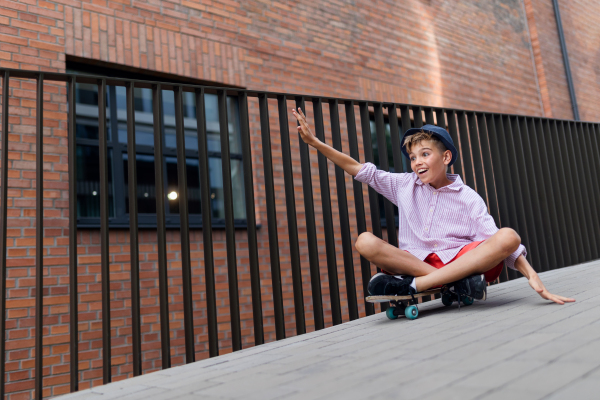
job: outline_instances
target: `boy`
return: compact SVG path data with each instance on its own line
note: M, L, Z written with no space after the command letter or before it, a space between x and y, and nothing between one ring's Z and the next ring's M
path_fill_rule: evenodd
M360 164L352 158L321 142L311 131L302 110L291 109L299 123L298 130L303 141L316 149L360 182L366 183L399 207L399 248L394 247L368 232L361 233L354 245L360 254L386 272L374 274L367 286L370 295L409 295L443 285L454 286L457 291L479 300L486 300L487 283L497 279L505 261L509 268L516 269L527 278L531 287L543 298L562 304L576 300L549 293L525 257L526 252L518 234L510 228L497 228L483 200L476 192L464 184L458 175L446 173L448 167L456 160L458 153L449 134L445 129L432 125L409 129L402 140L402 153L410 159L412 173L391 173L379 170L371 163Z

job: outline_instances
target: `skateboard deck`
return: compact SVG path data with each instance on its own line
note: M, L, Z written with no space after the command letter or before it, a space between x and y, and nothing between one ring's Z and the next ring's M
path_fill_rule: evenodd
M404 315L408 319L412 320L417 318L419 314L417 303L417 299L421 297L442 293L442 303L446 306L450 306L453 302L457 302L460 308L460 303L467 306L473 304L473 298L464 296L459 297L456 293L445 288L438 288L411 295L399 296L392 295L382 296L367 296L365 301L372 303L380 303L389 302L390 306L386 311L386 315L390 320L397 319L399 315Z
M441 292L441 288L439 289L435 289L415 294L411 297L410 295L400 296L389 295L387 296L370 296L366 297L366 301L372 303L378 303L396 301L405 301L412 300L413 297L418 298L437 294Z

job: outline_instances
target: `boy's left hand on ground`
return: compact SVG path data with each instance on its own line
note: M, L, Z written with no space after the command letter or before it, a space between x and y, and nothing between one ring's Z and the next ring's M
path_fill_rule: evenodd
M543 298L554 302L562 305L566 302L575 302L575 299L565 297L557 295L552 294L547 290L537 274L529 278L529 285Z

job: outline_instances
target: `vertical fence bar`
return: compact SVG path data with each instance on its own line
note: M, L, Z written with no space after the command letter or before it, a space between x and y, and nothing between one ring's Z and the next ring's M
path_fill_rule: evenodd
M177 165L180 229L182 272L184 320L185 350L186 354L185 363L195 362L194 328L193 321L192 288L191 279L192 281L189 230L189 220L186 161L183 110L182 86L178 85L174 87L174 102L175 110Z
M561 200L562 206L560 212L564 217L567 229L565 233L567 238L568 248L571 256L570 261L571 264L576 264L581 261L583 252L581 248L582 243L577 240L575 227L576 223L572 205L575 204L571 197L570 189L566 179L568 171L565 169L563 152L567 149L562 146L560 134L564 135L561 121L553 120L549 122L549 137L553 156L553 160L550 164L557 179L559 189L558 193Z
M552 221L555 231L554 237L556 242L557 252L562 252L562 262L561 267L567 266L572 264L572 249L568 240L568 230L565 218L565 206L562 202L562 191L565 190L561 187L560 178L557 169L556 155L552 142L552 136L549 118L539 119L539 125L537 129L537 135L541 139L537 141L540 145L540 154L542 162L542 169L545 173L545 180L549 183L546 187L552 214Z
M328 276L331 302L333 324L336 325L342 323L337 266L332 213L331 204L327 158L319 152L318 157L319 173L324 226L327 261ZM325 143L324 125L323 120L322 101L319 97L313 100L313 110L315 121L315 133L318 139Z
M588 134L590 145L590 150L594 156L592 159L594 164L593 168L595 169L596 178L596 182L595 186L597 190L595 204L600 203L600 157L596 155L600 154L600 148L598 145L598 135L600 135L600 124L587 123L589 129ZM597 242L595 246L600 246ZM598 248L598 252L600 253L600 248ZM599 220L600 218L600 210L599 212Z
M568 135L567 146L570 158L574 168L574 181L576 198L578 201L578 205L584 246L585 262L593 259L591 248L592 248L593 233L591 233L589 217L592 214L587 206L587 190L582 175L584 172L580 164L581 158L580 148L577 134L576 121L570 121L567 123Z
M501 150L498 136L503 134L503 132L497 132L497 122L502 120L500 118L489 114L485 116L487 124L487 133L488 135L491 159L493 165L494 181L496 188L496 192L498 199L498 206L500 217L500 222L499 226L503 227L507 227L511 226L511 214L514 215L514 211L509 209L509 203L512 204L512 192L508 194L509 189L511 189L510 178L510 170L508 166L502 163Z
M288 225L288 240L290 251L290 258L292 274L292 281L294 296L294 302L296 326L296 333L299 335L306 332L305 321L301 270L296 213L295 197L291 156L289 126L287 106L287 98L283 95L277 96L279 116L282 157L284 176L284 182L286 198L286 206Z
M522 239L522 243L527 248L529 260L532 258L529 244L527 228L525 223L523 202L520 193L520 188L519 171L515 159L515 155L511 131L510 121L508 115L496 116L496 129L498 141L500 148L500 154L502 158L502 165L507 168L508 176L506 180L505 190L507 188L507 202L510 215L510 222ZM509 269L507 271L510 279L518 278L518 274L515 270Z
M324 328L324 321L319 263L316 230L316 223L314 209L311 170L310 154L308 145L301 139L300 133L298 133L301 166L304 202L306 226L308 250L313 310L315 325L315 329L319 330ZM302 112L306 114L304 97L296 97L296 108L300 108ZM300 126L298 121L296 126Z
M229 287L230 317L232 334L232 346L234 351L242 350L238 284L237 269L237 262L235 242L235 232L233 208L233 198L230 159L229 134L227 108L227 93L225 89L217 91L218 101L221 153L223 183L226 232L227 263Z
M350 156L358 162L360 162L354 105L353 101L345 102L345 110L348 133L348 138L350 150ZM362 183L353 179L353 188L358 235L367 231L364 207L364 201L362 187ZM361 267L361 274L363 290L363 294L365 297L369 294L367 289L371 274L370 262L361 255L360 257ZM374 315L374 310L373 303L366 302L364 300L366 315Z
M277 226L277 221L273 175L269 118L268 105L268 99L266 93L259 95L259 104L264 170L265 190L267 209L268 228L271 270L276 338L278 340L285 338L285 328L281 280Z
M360 102L359 106L361 122L361 126L363 141L363 145L366 163L374 163L373 148L372 142L369 111L367 102ZM369 186L368 191L372 230L375 236L382 239L382 230L378 194L374 189ZM385 311L388 307L387 303L380 303L380 307L382 311ZM376 267L376 271L380 272L379 267ZM368 280L366 284L368 285Z
M560 240L561 230L565 229L560 227L555 204L556 191L552 190L555 183L553 178L550 174L550 169L548 165L548 157L544 134L542 128L542 121L540 118L530 119L530 127L529 132L532 145L533 161L537 168L536 173L541 180L540 197L546 197L540 201L547 202L544 217L544 231L552 231L552 241L549 245L553 247L556 259L553 264L558 268L565 266L563 248L565 242Z
M487 196L484 180L484 166L482 161L479 136L476 117L473 112L466 113L468 123L470 143L472 149L473 169L475 174L476 190L482 199L489 205L489 200Z
M588 146L586 145L585 138L583 134L583 123L579 122L572 122L572 134L574 147L578 153L574 159L577 161L579 173L579 179L581 191L580 193L583 200L588 240L590 244L590 260L598 258L597 248L596 244L598 241L596 234L596 230L598 226L597 205L589 201L593 194L593 188L592 177L595 171L589 167L588 158L586 155Z
M108 225L109 211L108 161L107 138L106 111L106 79L98 80L98 101L99 123L99 155L100 177L100 215L101 227L100 231L101 253L101 269L102 303L103 365L103 383L106 384L112 381L111 372L111 341L110 318L110 284L109 261L109 229Z
M70 366L70 391L74 392L78 390L78 294L77 286L78 284L77 263L77 190L76 119L76 103L75 99L76 83L76 78L72 76L68 78L67 86L68 106L68 165L69 187L69 288L70 302L69 306L70 334L69 348Z
M140 303L139 272L139 248L138 225L137 179L136 145L135 128L135 107L134 82L130 81L126 87L127 127L128 180L129 184L129 210L130 256L131 296L132 324L132 342L133 364L133 375L138 376L142 374L141 337Z
M37 80L36 103L36 258L36 293L35 302L36 306L35 331L35 396L38 400L43 398L43 249L43 160L43 89L44 73L39 73Z
M253 320L254 329L255 345L259 345L264 343L264 338L263 321L259 266L257 236L256 231L256 220L254 196L251 145L249 123L247 92L241 91L238 96L239 100L241 139L243 159L243 169L245 196L249 255L252 298Z
M401 123L401 131L398 137L402 138L407 130L411 129L410 111L409 107L405 105L400 105ZM411 171L410 161L406 157L402 157L402 169L397 172L405 172L410 173ZM403 144L400 138L399 143L400 149L402 148Z
M435 122L433 110L432 108L426 108L424 109L425 115L426 124L435 125Z
M423 121L422 108L419 106L412 106L413 115L414 121L414 125L417 129L418 128L422 127L424 125Z
M347 296L350 320L358 319L358 309L352 250L352 245L351 241L345 180L345 171L336 165L335 170L339 215L341 231L345 278L346 282ZM330 100L329 103L331 128L332 130L332 140L333 148L343 153L340 129L339 117L338 100Z
M367 102L360 102L359 106L361 121L361 126L363 141L363 145L365 156L365 163L374 163L373 148L371 134L369 110ZM373 234L378 238L382 238L382 233L380 213L378 198L378 193L373 188L368 187L369 202Z
M403 156L401 150L400 136L398 120L396 104L389 104L388 107L388 116L390 128L390 134L394 167L394 172L399 173L403 172L403 164L402 166Z
M595 204L600 203L600 157L597 155L600 154L600 149L598 145L598 136L600 133L600 125L596 124L589 123L587 125L588 129L587 134L590 146L591 158L589 159L593 160L592 168L594 168L596 179L595 187L596 189L596 199ZM600 252L600 249L597 250ZM600 214L599 217L600 220Z
M460 140L462 156L462 161L464 165L464 178L465 183L473 189L476 190L475 180L473 170L472 158L468 131L467 127L466 114L464 111L457 111L457 117L460 136Z
M456 112L453 110L448 110L447 113L448 127L449 133L454 143L456 148L461 152L459 137L458 138L457 121ZM459 154L452 167L455 174L460 174L464 179L464 173L463 171L461 158L462 154Z
M387 153L387 146L382 103L375 103L374 106L375 119L379 158L380 166L382 170L389 171L389 163ZM391 201L384 197L383 198L385 215L388 235L388 242L393 246L398 247L398 240L394 212L394 205Z
M495 118L493 115L486 114L484 123L487 127L486 131L489 141L491 159L493 167L494 179L498 201L498 207L500 218L498 227L507 227L511 226L511 220L509 208L509 199L513 196L507 196L508 188L512 186L509 180L510 172L507 165L503 169L503 166L500 154L500 149ZM505 265L503 272L500 277L501 282L508 280L511 273Z
M212 230L212 215L209 168L208 149L206 127L204 89L200 88L195 90L196 113L197 125L197 133L199 160L199 170L201 190L201 206L203 241L204 265L205 272L206 292L208 330L209 352L210 357L219 356L216 300Z
M520 144L521 150L524 156L525 174L527 181L527 186L526 197L529 196L529 201L531 204L532 218L535 225L535 231L539 234L536 238L540 259L538 267L538 271L545 271L556 267L556 257L553 250L552 239L554 233L550 230L546 230L543 221L547 221L548 217L544 218L543 214L547 214L547 205L538 181L543 176L539 173L535 173L539 164L534 164L537 148L533 152L530 143L530 128L525 117L518 117L521 139Z
M7 248L6 250L7 227L8 159L8 142L9 96L9 71L3 71L2 82L2 121L1 134L2 134L0 190L0 291L0 399L5 399L5 362L6 358L5 353L6 327L5 321L6 317L6 281L7 275L6 268Z
M560 121L558 134L560 142L561 152L564 162L563 166L565 174L568 178L566 181L570 200L569 204L574 220L573 229L574 227L574 234L577 240L579 258L578 263L589 260L589 247L587 241L584 245L584 235L582 234L585 227L584 217L582 214L582 207L580 203L580 199L575 189L580 185L577 179L577 171L574 164L573 158L573 154L570 148L571 138L571 134L568 121Z
M494 172L492 164L492 158L490 150L488 133L485 115L481 113L477 113L476 116L477 129L479 133L479 137L481 148L481 162L482 162L485 175L485 187L487 190L488 206L491 214L497 226L500 226L500 218L499 209L497 201L496 186L494 176ZM482 175L481 181L483 186L483 173Z
M445 116L444 109L443 109L437 108L439 109L435 109L436 119L436 125L446 129L447 125L445 120Z
M566 125L567 134L566 139L567 149L573 171L572 179L574 182L575 197L577 201L577 205L580 222L581 235L583 239L584 251L585 258L584 261L588 261L592 259L591 243L593 238L590 231L589 220L591 213L587 205L587 193L585 183L582 176L583 172L580 162L581 158L581 148L578 141L576 123L570 120Z
M594 215L594 221L593 226L596 239L593 243L592 251L594 255L594 258L598 258L599 249L598 246L598 240L600 237L600 218L596 205L600 203L600 180L598 176L600 170L598 165L596 163L598 160L598 153L594 153L592 149L593 145L590 135L591 124L587 123L581 123L581 142L587 153L587 157L583 160L585 163L584 170L588 171L589 175L588 188L589 186L591 208Z
M171 364L170 353L170 338L169 319L168 296L168 282L166 248L165 193L163 163L163 143L162 120L163 116L162 101L162 88L160 84L156 84L152 86L153 96L154 146L155 170L156 204L157 220L157 237L159 288L159 297L161 336L161 357L163 369L170 368Z
M527 230L530 247L529 251L532 255L532 262L529 262L536 271L540 271L540 267L543 263L540 257L540 252L541 248L538 245L536 225L532 206L530 190L530 184L526 170L525 159L525 155L523 151L523 147L518 116L509 116L510 131L507 140L509 143L509 155L512 153L514 164L517 168L518 179L519 183L519 193L523 208L521 210L522 213L521 220L525 222Z

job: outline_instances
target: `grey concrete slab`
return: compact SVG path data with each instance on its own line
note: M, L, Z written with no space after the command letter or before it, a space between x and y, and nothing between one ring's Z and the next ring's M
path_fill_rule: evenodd
M465 307L444 307L439 300L419 305L420 317L412 322L403 318L391 322L382 313L322 330L225 355L62 396L65 400L94 399L165 400L172 399L350 399L359 398L440 399L526 399L593 398L600 390L600 314L600 262L596 261L540 274L548 290L578 299L576 303L561 306L549 303L533 292L524 278L489 287L488 301Z

